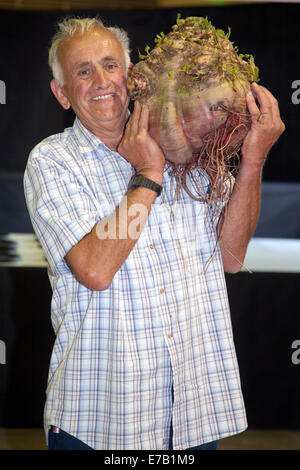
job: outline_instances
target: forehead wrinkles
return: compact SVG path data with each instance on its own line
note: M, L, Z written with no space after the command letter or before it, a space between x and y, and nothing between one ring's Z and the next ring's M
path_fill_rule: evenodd
M125 59L122 47L117 38L112 34L104 30L95 30L82 35L79 34L65 40L62 44L58 52L60 61L63 67L65 65L70 69L72 69L82 62L91 62L95 60L98 62L108 57L116 60L125 67Z

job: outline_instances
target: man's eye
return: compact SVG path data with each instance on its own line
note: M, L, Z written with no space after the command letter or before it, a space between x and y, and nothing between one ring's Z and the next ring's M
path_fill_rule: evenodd
M111 64L107 64L107 69L110 71L112 71L116 69L117 67L118 69L118 65L114 63L109 63Z
M84 70L79 71L79 75L81 76L85 76L89 75L89 70L88 69L84 69Z

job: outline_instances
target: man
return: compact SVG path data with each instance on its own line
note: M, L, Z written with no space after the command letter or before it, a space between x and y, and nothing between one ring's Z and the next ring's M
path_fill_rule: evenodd
M126 79L129 63L128 42L124 33L117 29L107 29L97 20L70 19L63 22L52 43L49 58L54 77L50 87L64 109L72 108L76 115L74 126L46 139L32 150L24 177L26 199L32 222L49 262L49 276L53 290L52 321L56 336L50 367L45 410L45 426L49 433L49 448L68 449L214 449L219 439L243 431L247 426L234 347L223 270L233 273L239 270L256 223L259 211L262 169L267 153L284 129L276 100L265 88L253 84L260 110L251 93L247 98L253 124L242 147L242 162L230 200L227 205L219 250L212 256L217 239L207 224L207 208L205 204L192 200L185 191L174 191L174 177L166 169L165 158L159 146L148 133L148 108L137 103L128 121ZM184 208L180 221L196 230L174 230L175 196L177 208ZM142 175L139 186L132 185L132 175Z

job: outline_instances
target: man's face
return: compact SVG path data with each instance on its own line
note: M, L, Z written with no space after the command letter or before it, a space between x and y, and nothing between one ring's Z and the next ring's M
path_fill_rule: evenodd
M124 125L126 118L129 99L127 95L126 81L127 73L123 51L121 45L114 35L103 29L97 28L83 35L77 35L67 40L59 50L59 59L64 77L64 84L56 95L59 101L65 109L71 108L86 127L97 135L101 135L101 131L114 129Z

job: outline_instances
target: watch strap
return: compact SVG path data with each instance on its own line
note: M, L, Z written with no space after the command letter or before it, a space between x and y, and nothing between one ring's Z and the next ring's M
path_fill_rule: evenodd
M129 182L128 186L128 190L131 189L139 187L143 187L152 190L156 192L158 196L160 195L163 187L150 179L139 174L134 174L136 175L133 175Z

